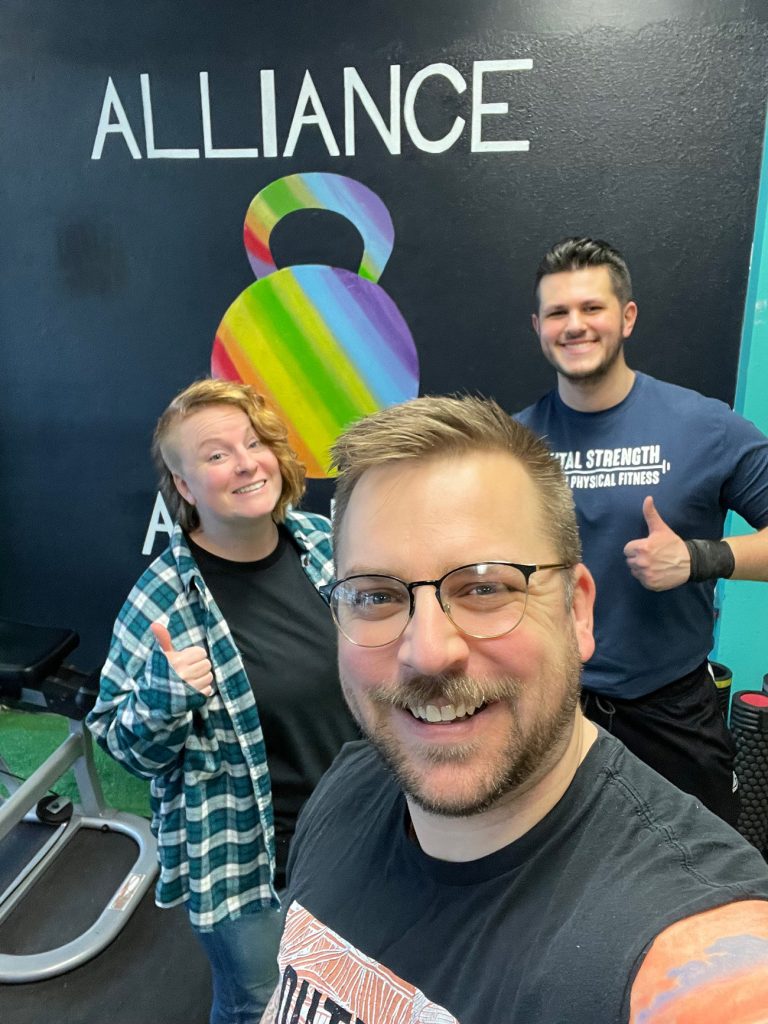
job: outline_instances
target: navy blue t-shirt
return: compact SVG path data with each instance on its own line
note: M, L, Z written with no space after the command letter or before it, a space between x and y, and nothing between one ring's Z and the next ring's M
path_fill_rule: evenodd
M684 539L721 539L726 511L734 510L756 529L768 525L768 440L757 428L721 402L637 372L630 395L609 410L593 413L575 411L564 404L555 389L515 417L545 439L558 457L573 491L586 564L598 583L595 613L596 653L585 667L584 686L610 696L636 699L685 675L704 661L712 647L714 582L690 583L665 592L651 592L631 576L622 549L631 540L648 536L641 505L649 494L665 522Z

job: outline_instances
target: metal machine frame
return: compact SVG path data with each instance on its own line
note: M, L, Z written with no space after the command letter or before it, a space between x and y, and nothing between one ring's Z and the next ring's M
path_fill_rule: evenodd
M69 719L69 736L26 781L20 784L0 755L0 779L10 795L0 802L0 843L21 820L38 821L33 810L68 769L73 769L80 797L69 819L56 826L53 833L0 896L0 925L11 913L82 827L128 835L138 846L138 856L97 920L83 934L59 947L39 953L15 955L0 951L0 983L28 983L63 974L95 957L115 939L152 884L158 870L156 843L146 819L107 808L94 765L92 741L82 721L95 700L94 677L61 662L80 640L75 632L28 625L0 619L0 703L30 713L45 711L63 714Z

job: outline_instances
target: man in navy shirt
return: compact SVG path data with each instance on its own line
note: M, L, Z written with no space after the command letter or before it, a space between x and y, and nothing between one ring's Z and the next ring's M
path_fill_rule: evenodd
M531 318L544 355L557 371L557 387L516 417L547 440L560 462L573 491L587 565L597 581L596 654L584 668L584 702L587 715L612 732L649 765L733 824L737 820L738 803L731 742L719 711L707 660L712 644L714 586L719 577L768 580L768 441L755 427L720 402L632 370L625 361L624 343L632 334L638 312L627 265L620 253L606 242L586 238L568 238L555 245L541 260L535 279L536 310ZM724 518L732 508L758 532L722 540Z

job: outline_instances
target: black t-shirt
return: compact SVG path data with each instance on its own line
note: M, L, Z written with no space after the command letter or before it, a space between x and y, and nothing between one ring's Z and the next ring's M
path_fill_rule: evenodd
M336 661L336 634L328 607L301 567L301 554L285 527L280 526L277 547L267 558L250 562L231 561L209 553L187 538L205 582L228 624L256 698L270 773L275 824L278 887L282 887L288 847L300 809L344 742L360 736L342 697Z
M562 799L537 825L511 845L470 863L452 863L427 856L409 836L407 806L398 786L368 743L347 745L319 786L301 818L290 857L286 923L280 953L279 1020L310 1021L312 1005L334 1010L333 1020L380 1024L404 1021L481 1024L626 1024L631 985L648 947L659 932L680 919L732 901L768 897L768 869L757 851L714 815L644 765L602 730Z

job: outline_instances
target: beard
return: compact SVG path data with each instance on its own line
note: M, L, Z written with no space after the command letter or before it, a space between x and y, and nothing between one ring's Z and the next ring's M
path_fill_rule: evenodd
M623 351L624 345L624 339L620 338L616 347L605 358L600 364L592 369L570 371L564 368L553 358L548 359L560 376L570 381L588 381L597 384L603 380L616 363Z
M419 807L430 814L451 817L467 817L485 812L507 794L521 789L547 773L559 760L570 738L579 701L581 662L574 637L560 658L552 659L535 680L523 681L511 675L493 679L476 679L466 675L416 677L403 684L376 687L366 695L371 705L371 715L365 717L352 689L342 677L343 689L353 715L406 795ZM387 710L393 708L409 714L408 707L438 702L469 706L502 702L510 710L510 724L495 753L484 756L482 740L454 744L424 745L415 751L407 749L388 727ZM450 793L434 792L430 787L430 768L451 770ZM533 690L541 696L536 707L529 698L522 720L519 710Z

